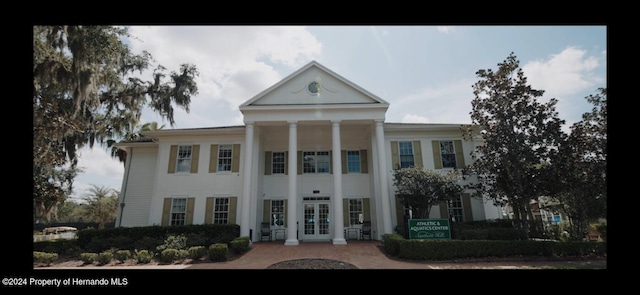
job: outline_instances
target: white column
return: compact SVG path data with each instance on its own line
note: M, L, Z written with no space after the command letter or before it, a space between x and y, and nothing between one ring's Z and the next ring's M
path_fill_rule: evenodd
M393 233L392 229L391 210L389 193L388 182L388 177L386 161L386 153L384 132L382 120L376 120L376 134L378 157L378 171L380 182L380 186L383 228L383 232L378 235Z
M240 228L241 228L241 236L250 236L250 209L252 173L253 157L254 122L245 122L245 151L244 160L243 193L242 200ZM251 240L253 237L250 237Z
M332 148L333 160L332 165L334 188L333 205L333 223L334 233L333 244L339 244L344 245L346 242L343 232L343 224L344 220L343 213L342 177L341 152L340 123L340 121L332 121Z
M298 245L299 243L297 236L297 200L297 122L295 121L289 123L289 140L288 163L288 193L287 216L287 238L284 245Z

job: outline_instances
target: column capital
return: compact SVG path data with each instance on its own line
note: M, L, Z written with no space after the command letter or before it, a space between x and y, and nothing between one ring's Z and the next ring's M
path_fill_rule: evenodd
M384 122L384 120L382 119L378 119L374 120L376 124L378 124L382 125Z
M289 121L288 119L287 123L291 125L292 124L296 124L299 122L297 120Z
M254 125L255 123L255 121L245 121L245 123L244 121L245 125Z
M331 120L331 123L341 123L342 120L336 119L335 120Z

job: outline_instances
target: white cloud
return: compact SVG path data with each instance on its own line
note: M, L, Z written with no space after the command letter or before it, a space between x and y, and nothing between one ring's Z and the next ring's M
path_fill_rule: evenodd
M586 51L573 47L569 47L558 54L551 56L549 60L543 61L533 61L521 66L524 72L533 88L545 90L545 96L554 97L568 96L589 89L594 85L603 82L592 73L599 65L598 58L591 56L586 56Z
M401 121L403 123L429 123L429 119L427 117L411 114L406 114Z
M155 59L169 70L178 70L181 63L191 63L197 66L200 75L196 78L199 95L192 97L190 109L199 111L187 113L181 109L176 109L174 114L177 128L229 125L229 121L239 114L238 106L282 79L279 69L285 67L282 71L288 73L319 56L322 46L304 27L296 26L133 26L129 32L141 40L131 39L131 50L136 53L146 49ZM161 118L148 110L145 117L161 122Z
M438 32L446 34L451 33L456 30L455 29L453 26L437 26L437 28Z
M473 79L470 78L443 85L430 85L420 89L415 93L402 97L393 101L387 112L387 122L404 122L408 123L412 120L418 120L425 119L430 123L446 123L457 124L470 123L471 102L474 97L470 86L475 82ZM415 121L418 122L426 122L424 121Z
M547 101L552 98L559 100L556 106L560 118L566 121L563 130L568 131L568 126L581 119L581 115L591 107L585 98L589 94L594 94L597 87L606 87L606 82L603 74L599 73L599 69L606 67L606 55L588 56L587 51L574 47L569 47L558 54L550 56L548 60L539 60L526 63L522 68L529 84L535 89L546 91L540 101Z

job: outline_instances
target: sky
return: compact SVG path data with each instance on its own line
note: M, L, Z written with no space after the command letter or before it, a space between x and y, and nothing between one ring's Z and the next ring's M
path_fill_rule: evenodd
M166 129L173 129L244 125L239 106L310 62L315 61L389 103L385 122L471 124L472 85L479 80L475 73L483 68L495 70L513 51L532 88L546 91L539 101L545 102L552 98L559 100L556 106L560 118L566 121L565 130L593 107L584 97L597 93L598 88L607 87L607 27L603 25L515 26L409 26L403 25L381 26L179 26L130 26L131 38L125 41L134 53L149 52L155 60L154 65L163 65L169 71L179 71L180 64L193 63L200 73L197 79L198 95L192 97L189 112L177 107L174 114L175 126L148 109L143 111L140 123L157 122ZM125 166L110 156L107 149L96 145L93 149L81 148L78 166L84 170L75 180L72 200L80 202L92 186L121 190ZM150 71L140 76L150 80Z

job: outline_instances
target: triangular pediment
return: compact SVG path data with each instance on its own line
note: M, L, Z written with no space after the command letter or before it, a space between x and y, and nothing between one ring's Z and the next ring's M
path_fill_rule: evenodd
M274 85L255 96L240 106L241 111L245 107L301 105L388 105L387 102L363 89L357 85L316 62L311 62Z

